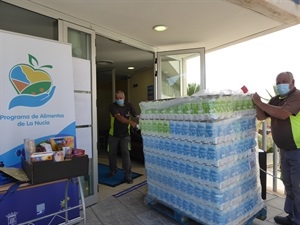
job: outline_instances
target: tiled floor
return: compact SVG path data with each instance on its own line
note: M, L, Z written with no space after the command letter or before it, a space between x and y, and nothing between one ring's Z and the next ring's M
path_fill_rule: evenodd
M87 208L87 224L90 225L175 225L179 223L155 210L149 207L145 202L145 196L147 192L147 186L145 185L119 197L113 197L113 195L136 185L146 180L145 169L143 164L133 162L133 171L144 175L135 179L133 184L123 184L113 188L108 187L103 185L99 185L99 199L98 203ZM264 221L257 219L253 219L253 225L272 225L276 224L273 219L275 215L286 215L283 211L284 199L282 190L277 193L268 190L266 202L267 208L267 217ZM107 162L107 158L103 155L100 155L99 162ZM272 182L272 178L269 176L267 183ZM270 189L270 185L268 185L268 189ZM281 188L280 184L278 188Z

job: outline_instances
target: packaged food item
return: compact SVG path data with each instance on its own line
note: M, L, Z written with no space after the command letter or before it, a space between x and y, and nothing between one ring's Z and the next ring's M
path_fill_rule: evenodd
M74 149L74 155L76 156L80 156L85 155L85 150L81 149Z
M72 136L66 136L62 137L56 137L50 138L50 143L53 151L62 151L63 149L63 147L69 147L74 148L74 137Z
M65 157L65 159L73 159L71 158L81 156L85 155L85 150L83 149L77 149L74 148L70 149L66 152Z
M73 151L71 147L63 147L63 150L64 156L67 155L68 155L72 154L72 150Z
M31 154L31 162L44 161L49 160L53 160L53 154L52 152L48 153L50 152L38 152Z
M63 151L57 151L53 153L53 157L55 162L65 161L64 160L64 155Z
M41 143L40 145L44 150L46 152L52 152L52 149L51 144L47 143Z
M29 163L31 160L31 155L36 152L35 140L34 142L34 140L29 138L25 138L24 141L24 148L25 154L25 158Z

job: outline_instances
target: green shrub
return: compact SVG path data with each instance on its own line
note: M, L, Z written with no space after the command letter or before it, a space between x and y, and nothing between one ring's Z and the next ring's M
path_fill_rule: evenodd
M273 151L273 141L271 133L270 133L268 134L267 134L266 138L267 150L266 148L267 153L272 153ZM259 133L257 133L257 135L258 145L259 149L263 149L262 140L262 135Z

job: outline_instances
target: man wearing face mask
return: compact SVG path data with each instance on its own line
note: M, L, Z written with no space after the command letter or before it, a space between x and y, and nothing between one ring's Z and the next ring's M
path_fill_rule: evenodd
M125 181L129 184L133 183L131 175L131 163L128 145L130 144L130 126L134 127L138 126L136 122L130 120L131 117L137 117L136 111L131 103L125 102L125 95L123 91L117 91L115 94L115 102L111 104L109 110L111 117L111 127L109 132L108 143L109 159L109 163L110 171L109 176L114 176L117 172L117 157L118 149L120 148L122 156L122 169L123 167Z
M295 88L293 74L290 72L281 72L276 79L276 86L278 95L272 98L271 99L268 104L262 102L260 96L256 93L254 94L252 99L256 107L256 115L258 120L263 120L270 116L271 120L271 130L273 139L275 143L280 150L280 157L282 180L285 187L286 196L284 208L285 211L288 215L284 217L279 216L275 216L274 219L277 224L286 225L300 225L300 112L300 91Z

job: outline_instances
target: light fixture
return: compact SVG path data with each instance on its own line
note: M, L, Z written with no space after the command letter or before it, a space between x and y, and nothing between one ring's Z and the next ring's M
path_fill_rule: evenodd
M112 65L114 62L111 60L102 60L95 62L99 65Z
M129 69L127 70L132 70L136 69L132 66L131 66L127 68Z
M164 25L157 25L153 27L153 30L160 32L165 31L168 27Z

